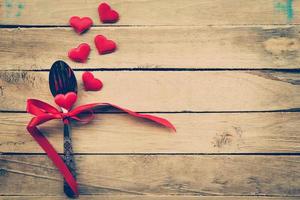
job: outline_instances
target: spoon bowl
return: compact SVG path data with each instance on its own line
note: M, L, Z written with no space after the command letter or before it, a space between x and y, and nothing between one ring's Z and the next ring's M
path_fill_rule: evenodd
M59 61L54 62L50 70L49 77L49 82L50 90L52 94L54 97L58 94L65 94L69 92L75 92L77 95L77 81L73 71L64 61L59 60Z

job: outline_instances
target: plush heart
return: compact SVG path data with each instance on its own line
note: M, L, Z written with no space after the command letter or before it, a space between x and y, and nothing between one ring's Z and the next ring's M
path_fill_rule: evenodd
M68 57L72 60L76 62L80 62L82 63L86 62L87 59L90 52L90 46L88 44L84 43L80 44L77 48L72 48L74 49L69 50L68 55Z
M68 93L64 95L65 94L60 94L56 95L54 99L56 104L61 107L67 110L70 110L74 103L76 102L77 98L77 94L74 92L68 92Z
M105 39L107 38L102 35L97 35L94 40L95 44L96 47L100 55L101 54L105 54L113 52L116 50L116 46L117 47L115 42L111 40Z
M101 3L98 7L98 11L101 22L106 23L114 23L118 21L119 19L119 15L115 10L111 9L111 7L106 3Z
M103 88L103 84L98 78L97 80L91 72L84 72L82 76L83 84L84 82L84 87L86 91L97 91L101 90L102 86Z
M85 17L81 18L77 16L74 16L70 18L69 22L70 26L72 26L75 30L76 32L80 34L84 32L90 28L93 24L93 22L91 18L87 17Z

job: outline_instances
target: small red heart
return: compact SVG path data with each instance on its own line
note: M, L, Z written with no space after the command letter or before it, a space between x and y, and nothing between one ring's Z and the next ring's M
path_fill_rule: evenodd
M84 87L86 91L97 91L101 90L102 86L103 88L103 83L98 79L94 78L94 75L90 72L84 72L82 76L83 84L84 82Z
M101 22L106 23L114 23L118 21L119 19L119 15L115 10L111 9L111 7L106 3L101 3L98 7L98 11Z
M91 18L87 17L85 17L81 18L77 16L74 16L70 18L69 22L70 26L72 26L75 30L76 32L80 34L84 32L90 28L93 24L93 22Z
M86 62L87 59L90 52L90 46L88 44L84 43L80 44L77 48L72 48L74 49L69 50L68 55L68 57L72 60L76 62L80 62L82 63Z
M56 95L54 99L56 104L61 107L67 110L70 110L74 103L76 102L77 98L77 94L74 92L68 92L68 93L64 95L65 94L60 94Z
M107 38L102 35L97 35L94 40L96 47L100 55L101 54L106 54L111 53L115 51L117 47L116 48L116 43L114 41L106 39Z

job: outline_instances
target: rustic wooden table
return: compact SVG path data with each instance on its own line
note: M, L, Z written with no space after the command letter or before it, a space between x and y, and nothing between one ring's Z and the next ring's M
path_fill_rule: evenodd
M171 200L206 199L211 200L300 199L300 69L300 0L115 0L107 1L122 15L118 24L104 25L99 22L97 11L99 0L0 0L0 199L65 199L62 177L42 150L24 129L31 117L25 110L26 98L36 98L53 103L48 86L48 71L54 61L60 59L67 61L75 70L78 77L88 68L104 81L104 89L100 92L80 92L79 104L93 102L111 102L140 112L151 113L170 119L179 130L175 135L163 128L117 113L97 114L96 119L89 125L73 125L73 139L81 199L114 199ZM93 48L87 64L80 64L69 61L66 55L69 49L82 42L89 42ZM93 39L96 34L104 34L118 43L118 52L100 57L94 49ZM60 121L52 121L40 127L59 152L63 152L62 125ZM68 26L68 18L73 15L90 16L96 25L88 32L80 37Z

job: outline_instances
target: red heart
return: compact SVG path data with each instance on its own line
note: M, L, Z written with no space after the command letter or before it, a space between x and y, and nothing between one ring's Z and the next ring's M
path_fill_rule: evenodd
M77 48L72 48L74 49L69 50L68 55L68 57L72 60L76 62L80 62L82 63L86 62L88 56L90 52L90 46L88 44L84 43L80 44Z
M60 94L56 95L54 99L56 104L61 107L67 110L70 110L72 106L76 101L77 99L77 94L74 92L68 92L68 93L64 95L65 94Z
M75 30L76 32L80 34L84 32L90 28L93 24L93 22L91 18L87 17L85 17L81 18L77 16L74 16L70 18L69 22L70 26L72 26Z
M103 83L98 79L94 78L94 75L90 72L84 72L82 76L82 78L84 85L86 91L97 91L101 90L102 86L103 88Z
M119 15L115 10L111 9L111 7L106 3L101 3L98 7L98 11L101 22L106 23L114 23L118 21L119 19Z
M106 39L107 38L102 35L97 35L94 40L96 47L100 55L101 54L105 54L113 52L116 50L116 43L114 41Z

